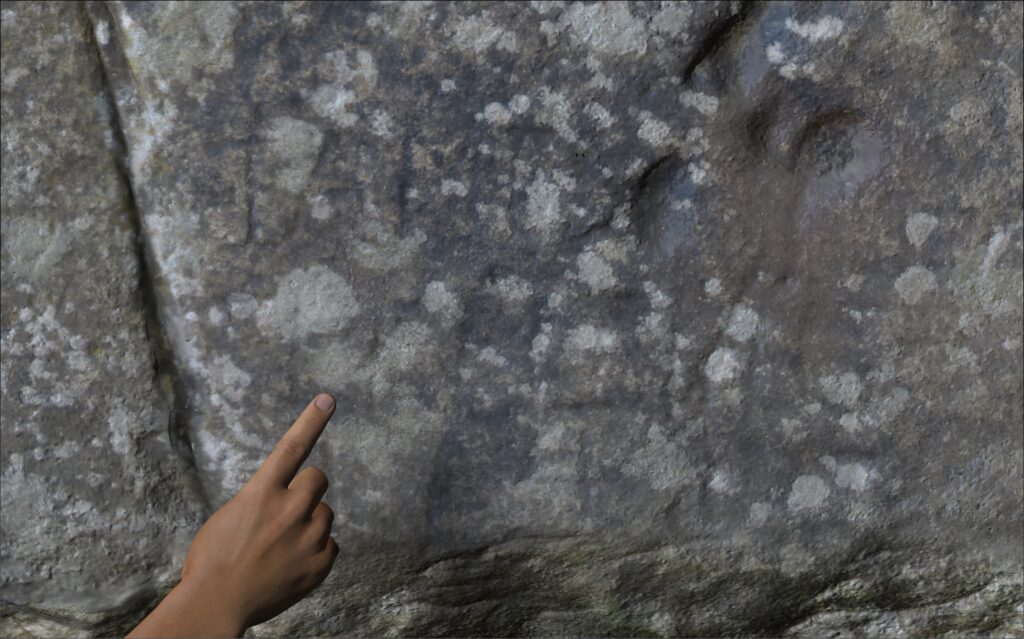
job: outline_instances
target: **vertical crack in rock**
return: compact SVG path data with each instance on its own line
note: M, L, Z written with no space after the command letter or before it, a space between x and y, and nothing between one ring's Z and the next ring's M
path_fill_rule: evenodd
M712 55L726 43L739 26L748 21L754 14L757 9L757 3L748 1L742 3L736 11L711 27L695 49L693 54L682 73L682 81L684 85L690 82L698 66Z
M254 237L255 217L256 213L255 209L256 205L254 190L253 175L253 154L254 144L256 136L255 132L250 131L249 137L246 146L245 175L246 203L246 231L243 244L248 245L253 241Z
M200 479L190 435L188 398L183 379L178 371L175 356L161 318L160 300L155 279L158 268L147 238L129 161L130 151L120 109L114 94L114 87L102 47L95 35L98 18L106 19L110 25L114 24L113 17L105 4L97 1L81 5L90 28L86 36L96 54L103 81L103 96L108 102L111 127L114 139L117 170L125 188L128 217L134 236L138 275L138 285L147 341L151 347L154 371L159 393L163 396L170 411L168 422L168 434L171 447L187 466L191 486L206 508L208 513L211 509L211 502ZM111 48L116 48L116 30L111 29Z

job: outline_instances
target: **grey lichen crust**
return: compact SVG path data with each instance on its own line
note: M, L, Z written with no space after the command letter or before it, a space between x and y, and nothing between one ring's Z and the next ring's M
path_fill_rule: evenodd
M4 5L4 425L4 630L50 634L130 626L181 568L177 546L204 512L234 494L315 389L335 392L340 408L310 461L328 470L342 556L330 578L311 597L255 634L514 635L1024 636L1022 273L1022 5L1014 3L212 3ZM110 558L92 546L78 569L52 549L79 528L55 529L40 543L29 543L40 523L74 515L114 529L104 543L131 547ZM88 606L62 592L119 570L139 584L101 591ZM146 488L86 497L87 470Z
M130 190L117 163L120 152L112 103L85 13L73 3L23 3L2 5L3 100L2 253L2 306L0 320L2 436L2 498L0 504L0 636L110 635L121 631L175 582L190 538L206 516L194 469L172 449L172 381L156 368L154 326L147 327L147 306Z

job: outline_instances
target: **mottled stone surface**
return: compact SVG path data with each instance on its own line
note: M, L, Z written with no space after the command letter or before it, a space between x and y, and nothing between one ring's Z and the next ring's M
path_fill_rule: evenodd
M156 369L153 327L147 327L147 312L129 189L118 166L120 146L111 102L96 49L87 36L92 28L82 8L70 3L21 3L2 6L2 252L2 304L0 310L0 407L2 411L2 515L0 519L0 635L113 634L144 611L162 590L175 582L191 534L207 514L192 472L172 447L172 406L168 404L170 378Z
M114 97L116 117L88 120L98 139L81 143L111 167L110 186L95 185L110 226L66 235L103 256L72 272L103 283L120 281L136 315L99 323L114 340L132 334L139 362L155 353L168 387L133 396L135 415L179 408L161 437L182 435L181 464L214 508L240 487L312 392L335 392L340 409L310 461L328 470L342 556L328 581L310 598L255 634L494 635L933 635L973 633L1024 636L1022 454L1022 4L608 3L537 2L528 4L296 3L99 4L52 11L39 37L19 26L20 5L4 8L4 28L43 50L54 30L93 68L59 87L81 115L105 86ZM8 348L30 349L18 317L45 312L45 301L7 297L34 273L61 296L67 261L9 246L4 238L4 375L31 377L31 359L7 359ZM9 142L5 125L4 231L19 224L18 198L49 197L54 203L32 213L49 224L75 219L86 196L61 195L61 182L7 181L8 152L33 153L30 141ZM17 75L4 43L4 109L27 109L57 69ZM85 391L70 361L28 387L42 394L61 382L108 405L126 393L120 383ZM16 467L6 443L32 404L4 377L4 473ZM129 231L137 215L149 263L140 279ZM37 579L16 595L48 611L52 594ZM147 494L132 503L132 515L167 509L167 495ZM181 566L179 555L155 556L151 585ZM121 135L128 153L120 175L111 159ZM41 139L56 149L74 145L51 128ZM4 556L22 557L24 543L4 539ZM25 177L53 160L27 157ZM109 496L87 516L118 507ZM141 312L159 329L143 335ZM116 463L151 458L131 450ZM174 508L155 520L184 521Z

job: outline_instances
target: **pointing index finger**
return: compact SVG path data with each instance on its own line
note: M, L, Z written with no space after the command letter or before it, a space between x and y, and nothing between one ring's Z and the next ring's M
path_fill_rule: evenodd
M333 413L335 406L335 400L328 394L320 394L305 408L298 418L282 437L257 472L257 475L267 481L287 487L293 477L308 456Z

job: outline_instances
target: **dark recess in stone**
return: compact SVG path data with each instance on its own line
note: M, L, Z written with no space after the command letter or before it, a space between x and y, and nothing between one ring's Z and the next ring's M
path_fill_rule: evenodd
M79 5L88 22L92 27L84 36L92 45L102 73L104 85L104 97L108 102L111 115L111 126L118 151L116 165L124 187L127 209L134 237L139 277L139 303L145 318L146 338L152 349L155 385L163 395L169 410L167 432L172 448L191 470L189 477L192 487L203 500L208 511L212 509L209 499L198 476L194 451L190 436L188 394L185 381L179 373L172 348L163 326L156 280L153 275L156 267L152 258L128 161L130 152L122 124L120 111L112 95L112 87L106 63L106 54L94 37L96 17L101 16L111 25L116 23L103 2L89 2ZM111 35L113 43L108 46L111 55L120 55L116 30Z

